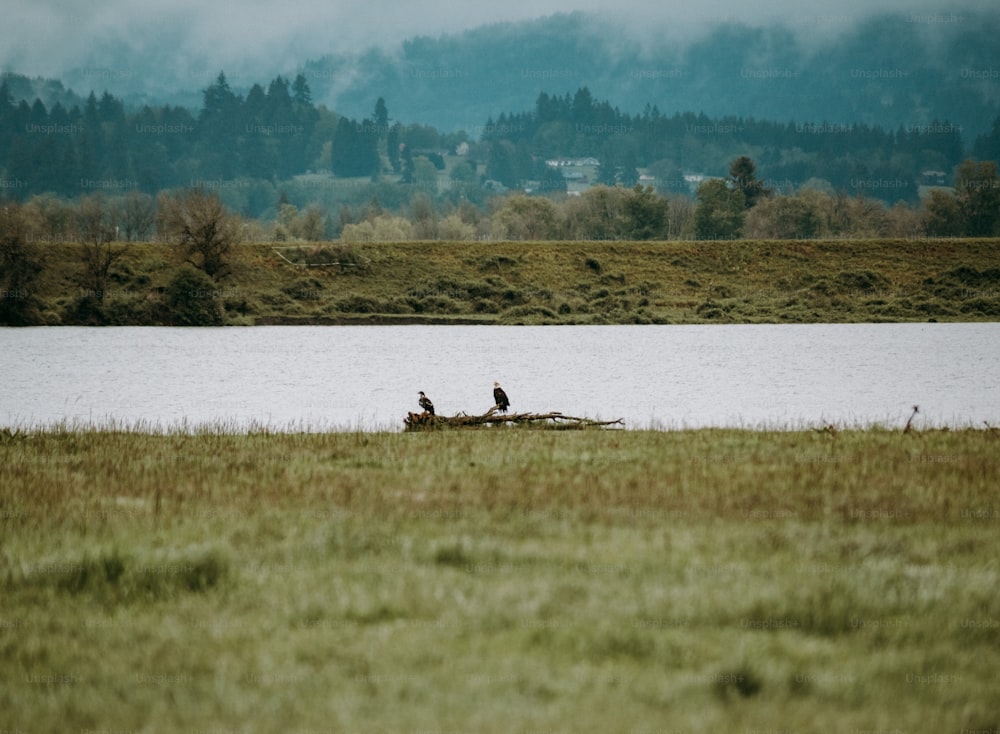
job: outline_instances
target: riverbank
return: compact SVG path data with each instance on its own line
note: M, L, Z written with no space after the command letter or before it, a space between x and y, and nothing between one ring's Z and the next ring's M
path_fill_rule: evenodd
M210 285L167 292L181 264L170 245L135 243L112 266L109 281L101 293L83 284L80 244L33 245L44 254L46 267L31 297L38 301L38 324L177 324L182 305L186 324L194 315L228 325L284 324L459 323L494 324L801 323L936 321L994 321L1000 318L1000 239L930 240L659 242L433 242L298 246L285 243L240 245L231 256L230 274Z
M3 530L0 625L0 706L5 730L224 731L818 731L975 731L995 728L1000 623L996 430L808 431L547 432L501 429L419 434L161 434L58 430L5 436L0 443L0 520Z

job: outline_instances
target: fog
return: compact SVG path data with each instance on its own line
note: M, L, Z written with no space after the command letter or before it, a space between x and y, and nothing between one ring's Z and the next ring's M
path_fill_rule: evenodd
M583 11L607 16L641 41L688 40L713 22L732 21L758 25L782 22L803 35L828 36L861 19L878 13L897 12L915 16L915 21L942 25L961 22L961 11L944 7L938 0L841 0L836 3L795 0L769 0L737 6L726 0L619 0L612 4L604 0L507 0L502 3L469 4L466 0L386 0L370 3L319 0L291 3L256 0L219 4L195 0L149 0L140 4L127 0L15 0L7 2L0 30L0 66L6 71L57 78L72 70L96 77L93 86L100 88L99 76L111 80L141 72L156 79L191 80L198 87L221 69L238 82L241 74L253 82L330 53L355 52L371 46L391 47L413 35L441 35L483 24L530 19L563 12ZM965 11L996 12L995 0L968 0L961 5Z

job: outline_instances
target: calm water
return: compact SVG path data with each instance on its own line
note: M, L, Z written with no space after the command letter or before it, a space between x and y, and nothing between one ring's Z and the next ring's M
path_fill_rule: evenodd
M441 414L482 413L491 406L494 379L506 388L515 411L554 411L603 419L624 418L630 428L707 426L800 427L835 421L838 425L903 424L915 403L922 407L916 425L1000 425L1000 324L853 324L841 325L518 327L473 326L180 328L54 328L0 329L0 425L28 427L58 423L143 425L164 428L217 424L239 427L262 423L277 429L399 429L407 411L417 411L417 390L425 390Z

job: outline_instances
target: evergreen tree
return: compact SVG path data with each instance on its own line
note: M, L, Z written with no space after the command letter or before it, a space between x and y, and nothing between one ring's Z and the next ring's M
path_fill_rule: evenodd
M772 191L765 186L764 182L757 179L756 174L756 165L752 159L747 156L740 156L730 163L728 182L730 186L739 190L743 193L746 209L754 208L760 198L771 196Z
M508 141L498 141L491 144L486 166L486 179L497 181L507 188L516 188L519 184L519 179L516 168L515 159L516 152L513 144Z
M578 89L573 99L571 112L572 120L578 127L590 125L593 121L594 115L594 103L592 95L588 88L585 86Z
M214 84L205 89L203 93L203 107L199 115L199 123L198 128L201 146L199 152L201 177L229 179L234 178L238 170L239 123L242 101L230 88L224 72L220 72Z
M307 81L304 75L300 73L296 77L292 84L292 92L295 103L303 107L312 107L312 100L311 91Z
M377 135L374 130L374 124L366 118L361 123L342 117L338 122L331 154L331 163L334 175L348 177L370 176L377 175L379 168L379 158L377 148Z
M399 173L401 169L400 158L400 134L402 127L399 123L395 123L387 132L386 141L387 157L392 168L395 173Z
M388 131L388 126L389 114L384 99L380 96L376 103L374 113L374 122L377 134L380 139L385 139Z
M403 144L401 153L402 159L402 170L401 183L408 184L413 184L415 180L415 166L412 152L409 145Z
M989 161L990 160L1000 163L1000 116L994 120L990 132L977 138L974 149L974 153L977 159ZM2 103L2 92L0 92L0 103Z
M628 220L626 235L628 239L641 240L666 239L668 234L669 214L669 203L666 198L659 196L651 186L643 187L637 183L625 199L625 210Z
M700 185L697 194L697 203L693 216L694 235L696 239L736 239L741 235L745 214L745 202L742 190L735 188L730 188L724 180L712 179L704 182Z

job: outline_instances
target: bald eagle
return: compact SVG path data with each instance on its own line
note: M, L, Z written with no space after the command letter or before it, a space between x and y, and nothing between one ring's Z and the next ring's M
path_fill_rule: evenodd
M496 406L499 411L506 413L510 405L508 397L504 391L500 386L498 382L494 382L494 387L493 394Z
M431 400L427 397L423 391L419 391L419 404L422 409L431 415L435 415L435 411L434 406Z

